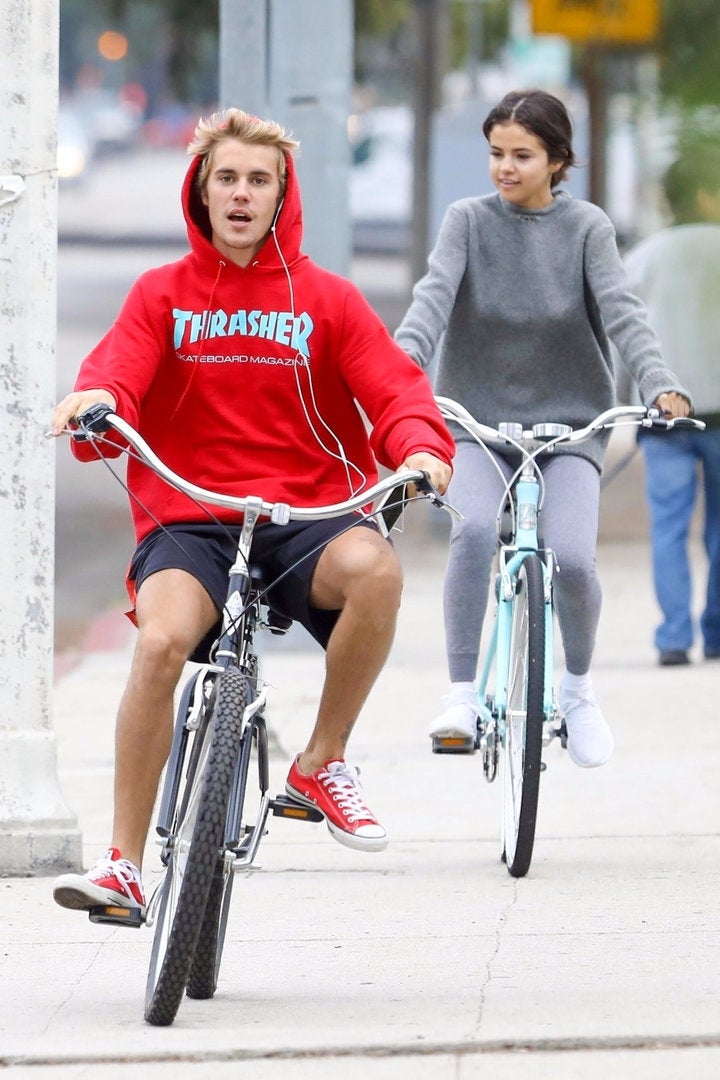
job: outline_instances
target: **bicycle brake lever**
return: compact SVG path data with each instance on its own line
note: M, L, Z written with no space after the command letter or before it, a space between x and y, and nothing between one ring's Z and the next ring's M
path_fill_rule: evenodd
M87 441L90 434L97 434L109 431L110 425L107 421L107 416L116 412L112 407L104 403L97 403L84 411L76 420L78 427L71 431L71 437L77 441Z
M427 473L423 473L423 479L415 482L416 489L436 507L445 511L459 520L463 520L463 515L454 506L444 499L430 481Z

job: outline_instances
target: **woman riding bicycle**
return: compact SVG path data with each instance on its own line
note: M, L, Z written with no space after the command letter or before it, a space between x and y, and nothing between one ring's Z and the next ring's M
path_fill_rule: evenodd
M611 339L638 385L643 404L655 404L667 416L688 416L690 397L664 363L640 302L628 292L611 222L602 210L557 188L575 162L570 118L562 102L544 91L510 92L489 114L482 128L490 146L490 174L498 194L460 200L448 208L424 277L415 286L412 303L394 337L416 363L428 367L444 334L436 385L437 393L460 402L479 422L519 421L526 428L548 419L580 427L615 403ZM541 460L546 489L541 524L544 543L554 551L559 568L554 590L567 667L559 688L559 704L566 717L569 756L581 767L601 766L612 754L613 737L594 696L590 672L602 597L595 562L601 469L607 433L578 446L564 446ZM444 596L446 643L450 687L429 734L474 738L478 712L474 687L492 560L497 545L496 514L504 489L495 465L471 436L458 429L456 462L449 498L464 518L453 522ZM507 478L519 462L511 455L491 452Z

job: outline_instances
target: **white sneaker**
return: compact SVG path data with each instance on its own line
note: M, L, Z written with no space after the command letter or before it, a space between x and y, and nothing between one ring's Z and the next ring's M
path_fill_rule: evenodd
M440 700L444 710L431 723L428 734L433 738L443 737L448 738L459 738L475 740L477 733L477 721L478 717L477 696L473 689L463 689L452 689Z
M565 719L568 734L567 749L571 760L580 767L589 768L601 766L607 762L612 754L614 746L612 733L592 693L581 696L563 694L561 689L559 696L559 705Z

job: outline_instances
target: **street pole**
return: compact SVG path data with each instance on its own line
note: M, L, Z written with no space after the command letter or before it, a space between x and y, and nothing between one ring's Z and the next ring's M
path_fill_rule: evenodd
M268 116L269 104L269 75L267 59L267 41L269 30L269 0L220 0L219 21L220 100L223 107L236 106L247 112L264 118Z
M254 0L220 0L220 99L223 106L235 105L276 121L287 127L302 144L296 167L302 193L304 228L303 248L318 263L331 271L348 275L352 245L349 209L350 152L347 125L350 112L353 63L353 0Z
M429 248L429 231L431 192L430 183L433 120L439 101L443 33L441 20L443 0L415 0L415 21L416 30L413 159L413 189L412 234L410 255L411 269L411 281L415 282L426 273Z
M606 59L607 53L605 47L591 42L585 47L584 66L584 82L588 102L590 141L589 148L589 201L604 208L606 199L607 153L607 104Z
M81 843L77 823L64 802L58 783L56 745L50 717L53 657L54 521L54 446L42 436L48 427L55 393L55 362L57 241L56 143L58 91L58 0L14 0L0 11L0 209L0 302L3 314L0 369L0 620L0 876L44 875L81 866Z

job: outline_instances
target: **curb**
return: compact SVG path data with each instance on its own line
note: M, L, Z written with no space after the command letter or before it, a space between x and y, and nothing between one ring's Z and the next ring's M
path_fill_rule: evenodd
M121 608L107 610L91 622L79 646L71 649L54 653L54 673L53 680L55 685L77 668L88 653L100 652L125 651L130 647L136 632L135 628Z

